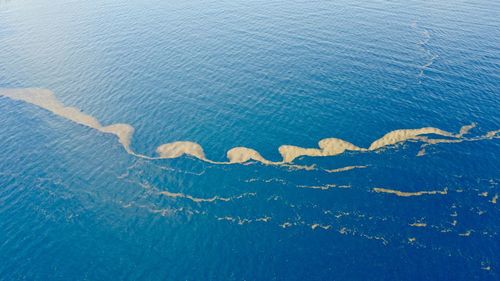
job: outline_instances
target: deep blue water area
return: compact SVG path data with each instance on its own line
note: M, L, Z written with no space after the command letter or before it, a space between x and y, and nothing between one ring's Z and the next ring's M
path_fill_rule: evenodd
M315 148L321 139L335 137L365 147L392 130L434 127L457 134L463 125L475 124L464 141L426 145L424 154L419 156L423 142L415 140L367 152L349 151L333 157L299 157L293 164L312 166L313 170L281 165L265 165L255 161L230 165L211 164L189 156L157 160L143 159L126 153L115 137L77 124L34 105L0 96L0 280L498 280L500 267L500 210L496 202L500 189L500 142L498 137L480 138L500 127L500 2L492 0L448 1L279 1L158 1L60 1L0 0L0 88L42 88L51 90L60 101L100 120L103 124L126 123L135 127L132 150L151 156L160 144L181 140L200 143L209 159L225 162L228 149L244 145L260 152L267 160L280 161L279 147L285 144ZM326 171L350 166L359 166L342 171Z

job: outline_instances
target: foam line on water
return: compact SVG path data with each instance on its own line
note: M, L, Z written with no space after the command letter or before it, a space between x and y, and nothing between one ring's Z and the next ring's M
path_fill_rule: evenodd
M428 29L424 29L418 33L423 37L420 41L417 42L417 46L427 55L428 59L426 63L419 67L419 72L417 76L418 80L419 79L423 77L425 71L430 67L439 56L438 55L431 52L427 47L429 42L431 38L431 33ZM417 22L412 22L411 27L416 30L420 29L419 28Z
M251 161L256 161L268 165L289 165L296 159L303 156L314 157L322 157L339 155L347 151L356 151L361 152L374 151L408 141L420 141L428 145L446 142L460 142L466 140L470 141L497 138L499 137L500 130L490 131L483 136L466 139L464 135L476 125L474 124L463 126L457 135L431 126L417 129L400 129L389 132L373 142L368 148L359 147L347 141L336 138L328 138L318 141L318 148L307 148L291 145L281 145L278 150L282 157L282 161L271 161L266 159L256 150L245 147L233 147L227 153L228 161L220 162L207 159L203 148L197 143L189 141L176 141L160 145L156 150L158 156L154 157L136 153L130 148L134 131L134 127L129 124L119 123L104 126L94 117L83 112L77 108L66 106L58 100L52 91L46 89L32 88L23 88L21 89L0 89L0 96L32 104L49 111L56 115L81 125L92 128L104 133L115 135L128 154L147 159L164 159L177 158L184 155L188 155L213 164L239 164ZM448 139L431 139L427 135L437 135Z
M373 188L373 191L377 193L384 193L391 194L402 197L409 197L427 195L435 195L439 194L441 195L445 195L449 192L446 188L443 190L422 191L412 192L407 192L398 190L382 188Z
M369 167L365 165L356 165L354 166L347 166L339 168L333 169L326 169L324 170L328 173L336 173L340 172L349 171L355 169L363 169Z
M197 203L210 202L214 202L219 201L228 202L236 199L240 199L247 196L255 196L255 193L247 193L240 195L232 197L225 197L215 196L208 198L202 198L194 197L190 195L182 193L175 193L167 191L160 191L159 194L172 198L176 199L177 198L181 198L190 200Z
M324 185L297 185L297 187L301 188L316 189L323 190L327 190L333 188L346 189L352 187L349 185L342 185L330 184L326 184Z
M133 182L139 185L143 188L147 190L154 190L157 194L161 195L175 199L186 199L197 203L212 202L222 201L223 202L229 202L235 200L241 199L247 197L252 197L257 195L251 192L233 196L229 197L222 197L217 195L207 198L194 197L194 196L188 194L177 192L172 192L164 190L160 190L156 187L146 182Z

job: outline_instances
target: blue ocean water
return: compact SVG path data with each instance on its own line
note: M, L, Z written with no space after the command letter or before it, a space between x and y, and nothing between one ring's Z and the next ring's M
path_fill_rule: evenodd
M115 137L74 123L34 105L0 96L0 280L496 280L500 278L500 210L496 201L500 192L500 139L479 137L500 128L500 3L492 0L452 1L142 1L0 1L0 88L49 88L60 101L100 120L103 124L128 123L136 128L131 148L142 154L153 155L160 144L182 140L200 143L209 159L225 162L228 149L238 146L251 147L275 162L281 159L278 148L285 144L316 148L320 139L338 137L365 148L389 131L433 126L456 134L462 126L475 123L468 141L430 145L417 157L423 142L412 141L369 152L348 152L332 157L299 157L294 164L314 166L312 170L253 162L231 165L214 165L189 156L173 159L147 160L126 153ZM362 167L331 173L325 171L349 166ZM377 192L376 188L404 192L400 194Z

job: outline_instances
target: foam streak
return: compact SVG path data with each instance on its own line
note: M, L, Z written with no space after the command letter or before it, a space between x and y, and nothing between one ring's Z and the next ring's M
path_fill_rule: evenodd
M426 191L408 192L401 191L397 190L382 188L373 188L373 191L379 193L385 193L392 194L397 196L406 197L418 196L427 195L435 195L439 194L441 195L445 195L448 193L448 189L440 190Z
M303 156L316 157L322 157L339 155L347 151L356 151L363 152L376 150L408 141L420 141L428 145L446 142L459 142L465 140L477 140L498 138L499 130L489 132L484 136L467 139L463 137L475 124L468 125L461 128L459 133L455 134L437 128L427 127L416 129L402 129L391 131L375 141L367 148L363 148L341 139L335 138L322 139L318 144L318 148L306 148L290 145L283 145L278 148L283 160L275 162L265 159L260 153L253 149L244 147L237 147L230 149L227 153L227 162L218 162L206 158L203 148L197 143L189 141L178 141L160 145L156 150L158 156L154 157L138 154L131 149L131 142L135 128L128 124L118 123L104 126L94 117L83 112L77 108L64 106L49 89L27 88L24 89L0 89L0 95L12 99L26 102L47 110L54 114L81 125L92 128L104 133L115 135L120 143L129 154L146 159L162 159L177 158L184 155L188 155L213 164L230 164L243 163L253 160L268 165L289 165L296 159ZM327 172L337 172L364 167L362 166L354 166L333 170ZM448 138L446 139L430 139L426 136L432 134Z

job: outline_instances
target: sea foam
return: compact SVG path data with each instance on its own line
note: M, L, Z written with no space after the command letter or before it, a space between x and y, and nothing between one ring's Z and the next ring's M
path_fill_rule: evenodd
M314 157L322 157L339 155L347 151L357 151L361 152L374 151L408 141L421 141L426 146L441 143L450 143L498 138L499 130L491 131L482 136L471 138L463 137L476 125L473 123L462 127L456 134L433 127L427 127L416 129L399 129L387 133L380 138L372 142L368 148L359 147L347 141L336 138L328 138L318 141L318 148L307 148L291 145L281 145L278 150L282 157L282 161L271 161L266 159L256 150L245 147L234 147L227 152L227 161L220 162L207 159L202 146L195 142L187 141L177 141L159 145L156 150L157 156L153 157L134 152L131 148L133 134L135 130L131 124L119 123L104 126L94 117L85 113L74 107L66 106L58 100L52 91L46 89L32 88L23 88L21 89L0 89L0 96L29 103L49 111L72 122L92 128L104 133L115 135L128 154L147 159L165 159L176 158L186 155L214 164L229 164L244 163L252 160L268 165L286 165L303 156ZM436 135L446 138L429 138L429 135ZM426 151L422 150L421 156Z

